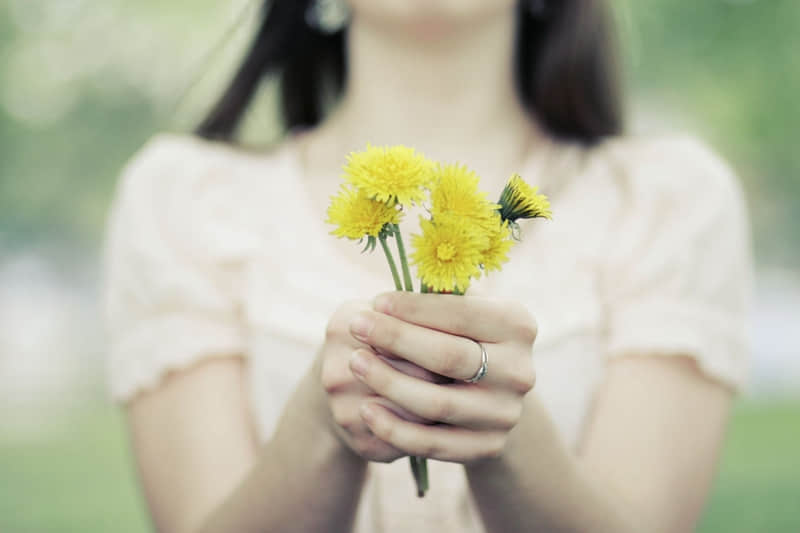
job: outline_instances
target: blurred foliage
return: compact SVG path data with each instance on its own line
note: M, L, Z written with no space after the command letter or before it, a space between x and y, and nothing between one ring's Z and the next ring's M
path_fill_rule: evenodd
M667 122L670 115L681 117L677 125L702 134L731 163L743 180L750 200L758 253L763 262L777 263L794 262L800 257L800 233L791 230L800 224L800 154L793 143L800 126L800 104L796 101L800 91L800 3L795 0L716 0L692 1L628 0L630 15L623 18L622 29L625 38L631 87L636 97L647 101L650 109L661 109L660 118Z
M30 443L0 443L0 531L9 532L143 533L150 531L141 495L137 491L133 464L125 438L120 413L108 405L99 410L83 412L63 426L69 429L48 439ZM702 533L779 533L800 531L800 509L797 505L797 496L800 492L800 458L795 448L800 435L800 406L796 403L744 403L734 414L714 491L698 531Z
M136 485L133 462L120 412L108 403L96 409L82 410L55 434L29 442L0 442L0 471L4 472L0 479L0 531L11 533L111 533L143 533L151 530L142 497Z
M213 59L229 68L207 69L206 64L226 28L232 26L249 2L245 0L226 2L199 0L188 2L99 0L0 0L0 137L0 248L46 240L97 245L118 171L131 154L157 129L187 127L174 112L183 92L202 74L219 84L233 67L236 58L224 56L238 53L250 27L240 23L236 37ZM216 91L200 84L191 96L205 100L203 105L195 105L194 117Z
M751 402L740 404L734 412L714 488L698 532L752 533L791 532L800 531L800 508L797 504L800 493L800 456L797 452L797 443L800 438L800 405L796 402Z
M246 0L175 2L104 0L0 0L0 203L0 247L51 239L96 244L120 165L157 129L188 129L208 105L233 67L251 32L255 6ZM800 87L800 3L795 0L673 0L631 0L617 2L635 112L650 121L700 133L731 162L745 181L751 204L761 262L794 262L800 255L800 233L790 231L800 224L800 166L793 136L800 124L800 106L794 101ZM175 115L175 103L200 75L201 80ZM219 45L228 28L236 28L224 47ZM261 127L272 114L259 109ZM235 24L243 11L248 22Z

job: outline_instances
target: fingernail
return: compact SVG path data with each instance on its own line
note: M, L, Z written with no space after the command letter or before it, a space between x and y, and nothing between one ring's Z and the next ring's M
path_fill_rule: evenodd
M364 354L359 351L355 351L352 355L350 359L350 367L353 373L358 377L362 379L365 377L367 369L368 362Z
M350 325L350 330L353 335L360 340L366 341L373 327L373 321L368 317L363 314L358 314L353 320Z
M381 294L374 298L373 307L376 311L386 313L390 313L392 308L392 302L393 298L388 294Z
M376 412L374 407L367 403L363 403L360 408L360 413L363 419L368 422L372 422L375 418Z

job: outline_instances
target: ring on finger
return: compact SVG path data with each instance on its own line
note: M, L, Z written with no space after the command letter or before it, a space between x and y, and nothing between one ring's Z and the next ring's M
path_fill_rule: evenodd
M481 348L481 363L479 368L476 372L472 377L465 380L464 381L468 383L476 383L485 377L488 371L488 355L485 347L482 343L478 341L473 341Z

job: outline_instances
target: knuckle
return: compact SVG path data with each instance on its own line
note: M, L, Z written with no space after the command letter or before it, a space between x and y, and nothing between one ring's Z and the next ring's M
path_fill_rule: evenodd
M384 463L388 464L393 462L403 455L394 448L373 437L369 438L367 458L373 462Z
M538 325L535 319L526 308L522 307L516 315L516 332L521 341L527 344L533 344L538 334Z
M509 413L507 420L507 425L508 429L512 429L514 427L518 424L522 417L523 409L522 402L515 402L512 408L510 408Z
M513 391L521 395L525 395L534 388L536 380L536 374L532 362L527 361L521 365L517 372L510 375L510 386Z
M384 417L378 416L375 420L371 427L372 432L383 441L392 442L395 436L395 431L394 424L389 420Z
M361 424L357 421L351 418L346 418L348 419L343 419L337 422L340 427L349 434L356 434L360 428Z
M446 423L452 421L454 414L454 406L452 401L445 397L441 397L432 404L430 415L434 420Z
M377 337L381 339L381 345L390 351L395 351L397 348L400 341L401 333L397 323L392 319L383 319L379 317L376 322L373 334L377 333Z
M356 453L362 457L362 458L374 461L386 456L385 446L377 439L371 435L366 435L355 439L354 445Z
M396 383L393 375L395 371L391 364L386 362L381 356L376 357L371 357L369 363L364 371L364 379L365 383L369 388L385 397L391 396L394 391Z
M460 346L456 347L450 343L446 343L439 351L439 373L448 376L457 376L465 372L464 365L465 356L464 355L463 350Z
M521 302L517 300L507 300L503 302L502 308L507 310L511 315L513 317L523 318L531 316L530 315L528 307Z
M388 450L382 450L378 453L376 453L369 459L373 462L388 464L392 463L399 458L397 453L387 449Z
M435 442L428 442L418 447L419 449L417 455L428 458L445 458L445 452L442 446Z
M326 394L330 396L336 393L340 389L338 382L330 378L326 379L323 375L322 383L322 387Z
M538 334L538 327L536 321L531 317L525 320L521 320L516 329L518 338L525 344L533 344L535 341Z
M333 316L328 322L326 326L325 333L325 340L329 342L336 341L344 338L344 322L341 318L337 316Z
M486 429L502 431L507 431L515 427L518 423L522 414L522 402L515 398L506 400L499 404L494 405L492 409L492 422L491 427Z
M349 322L355 314L368 308L365 303L355 300L347 301L340 305L331 316L326 326L325 335L325 339L329 341L334 341L347 339L349 334L348 329Z
M320 383L326 393L330 395L334 393L339 388L339 383L335 373L332 368L331 360L327 359L323 359L320 375Z
M501 434L491 437L488 442L487 447L484 452L484 458L497 458L503 455L503 453L506 447L507 439L506 434Z
M348 427L352 427L352 421L347 412L338 402L331 405L331 415L333 420L336 424L344 429L348 429Z
M373 351L391 350L387 343L393 342L396 334L388 316L370 311L370 312L361 313L373 324L368 333L363 337L362 341L372 347Z

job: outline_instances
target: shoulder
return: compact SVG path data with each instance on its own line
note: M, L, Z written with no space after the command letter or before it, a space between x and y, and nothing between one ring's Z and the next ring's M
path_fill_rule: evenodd
M741 212L745 210L744 193L740 182L730 165L704 141L692 134L661 136L631 136L611 138L592 149L592 156L611 176L613 181L628 201L653 205L666 203L674 208L701 208L708 212L716 206Z
M233 183L245 176L255 174L269 174L278 170L285 151L283 144L266 150L250 150L226 143L204 139L190 134L158 133L150 138L125 164L120 177L120 187L125 188L133 188L144 187L149 184L156 184L163 189L194 184Z
M274 184L283 182L282 175L292 172L290 145L287 141L265 149L250 149L223 142L208 140L190 134L160 133L152 137L130 157L123 167L119 177L114 203L145 201L150 205L168 210L195 207L212 201L216 203L225 202L231 209L236 203L268 199L272 196L268 188Z
M284 149L282 145L269 150L251 151L221 142L211 141L185 134L159 133L148 140L125 164L120 174L109 216L109 230L113 233L130 235L143 240L142 246L151 247L156 234L194 252L217 253L226 255L242 248L245 237L257 229L265 203L274 197L267 188L283 170Z

